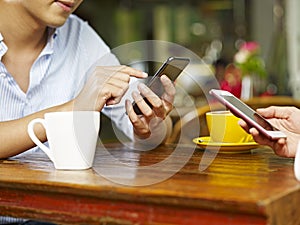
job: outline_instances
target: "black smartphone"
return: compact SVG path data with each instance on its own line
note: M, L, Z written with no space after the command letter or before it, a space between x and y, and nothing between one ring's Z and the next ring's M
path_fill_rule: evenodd
M252 127L254 127L261 133L271 140L275 140L281 138L286 138L286 135L284 133L273 126L264 118L254 110L246 104L229 92L227 91L215 89L212 89L208 92L212 95L220 102L224 105L236 116L242 119L248 124Z
M161 97L164 91L163 85L161 83L160 78L163 74L167 76L174 82L176 79L190 62L190 58L176 57L172 56L167 59L157 71L151 79L146 84L157 96ZM134 101L133 103L133 108L136 114L142 114L138 106ZM152 107L151 103L149 102L147 98L143 97L144 101L151 107Z

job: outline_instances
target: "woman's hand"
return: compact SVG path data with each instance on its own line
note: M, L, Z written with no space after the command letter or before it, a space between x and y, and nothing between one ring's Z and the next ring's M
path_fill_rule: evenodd
M252 134L255 141L260 144L270 146L274 150L277 155L287 157L295 157L296 152L298 143L300 139L300 110L295 107L280 107L273 106L263 109L257 109L257 112L268 120L273 126L277 128L283 132L287 135L287 139L281 138L277 140L271 140L262 135L254 128L249 127L244 121L239 121L239 124L247 131Z

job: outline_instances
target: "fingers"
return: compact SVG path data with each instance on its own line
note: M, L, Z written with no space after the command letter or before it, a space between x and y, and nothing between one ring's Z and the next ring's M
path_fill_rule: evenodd
M107 105L111 105L119 103L127 90L129 89L130 76L132 76L140 78L144 78L148 76L147 74L139 70L126 66L118 66L114 67L109 67L105 68L106 70L106 74L109 76L106 81L107 89L108 87L110 91L111 89L111 97L106 103Z
M162 75L161 78L161 83L163 84L165 92L162 97L164 100L172 104L174 100L174 97L176 93L176 91L175 87L173 83L166 75Z
M162 119L165 119L166 115L172 110L173 106L174 97L176 92L176 90L172 82L167 76L163 75L161 78L161 82L163 86L165 91L161 98L154 93L151 89L144 84L140 84L139 83L138 88L141 94L134 92L132 95L134 100L138 106L144 116L149 120L153 117L156 116ZM146 103L150 103L150 106Z
M120 75L126 75L139 78L145 78L149 75L148 74L140 70L127 66L123 65L124 66L113 66L105 67L106 70L112 72L109 74ZM120 76L119 79L121 79L124 77ZM100 67L98 68L102 68L104 67ZM125 79L127 79L126 77Z
M144 72L131 67L125 66L121 66L121 69L120 67L119 72L121 72L129 75L134 77L141 78L145 78L149 75L148 74Z
M271 147L274 151L276 154L277 155L283 157L292 157L295 155L291 154L291 153L288 149L287 143L286 140L287 139L281 138L280 139L272 141L268 141L270 142L266 144Z
M135 102L143 115L144 116L148 118L150 118L154 116L154 112L153 112L151 104L149 100L147 99L150 99L148 95L147 97L148 98L144 97L139 93L135 91L132 94L132 96ZM146 103L149 102L149 104Z
M144 84L139 84L138 87L140 93L136 92L132 92L132 97L142 113L142 115L138 115L134 112L132 104L129 100L126 100L126 111L128 116L130 120L133 125L135 134L140 138L146 138L151 135L150 124L151 123L153 127L156 127L159 122L165 119L168 113L172 110L173 106L174 97L176 92L175 88L171 80L167 76L163 75L160 79L162 84L164 88L164 92L161 98L154 93L151 89Z
M275 106L271 106L266 108L257 109L257 112L261 115L266 118L275 118L286 119L291 113L291 108L293 107L283 107Z
M266 137L260 135L260 134L257 129L253 128L251 128L250 127L249 132L253 137L256 142L261 144L265 143L264 144L268 142L268 138L267 140Z
M146 117L151 118L155 115L163 119L164 119L166 115L163 103L161 98L156 95L152 90L145 85L144 84L140 84L139 83L138 88L141 93L151 105L151 107L146 103L147 104L142 103L145 101L140 102L140 104L142 108L140 108L143 113ZM145 106L147 105L148 107Z
M108 105L118 104L125 93L128 89L129 88L130 76L138 77L139 78L143 78L147 77L147 74L139 70L126 66L116 66L114 67L104 67L99 68L99 76L103 76L103 72L107 78L106 77L104 88L103 86L104 91L103 92L110 90L111 93L109 98L106 103Z
M135 134L144 139L150 136L151 134L149 126L149 123L144 122L141 117L136 114L133 109L132 104L129 100L126 100L125 103L126 110L128 117L132 124L133 125Z
M248 134L249 132L250 127L248 125L245 121L240 119L238 122L239 126L240 125Z
M257 129L253 128L250 128L249 132L253 137L254 141L261 145L266 145L271 147L272 149L274 146L274 142L273 142L267 138L263 135L260 134Z
M254 140L261 145L265 145L271 147L278 156L285 157L294 157L295 154L293 150L295 148L293 145L293 141L294 143L293 137L288 135L288 139L283 138L275 139L277 140L272 140L261 134L260 134L258 130L254 128L250 128L244 121L239 121L239 123L243 129L244 128L247 132L247 129L251 135L252 135ZM261 109L259 109L256 111L264 117L267 118L270 123L273 122L280 128L280 126L278 126L283 124L281 123L286 123L286 122L291 115L297 111L297 109L293 107L282 107L272 106L267 108Z
M131 76L136 77L143 78L147 77L147 74L139 70L125 66L97 66L87 81L87 82L79 94L76 98L76 107L79 109L100 111L105 105L111 105L119 103L129 87L130 78Z
M113 105L119 103L124 95L128 88L128 83L125 87L125 84L123 88L112 85L109 85L105 86L106 91L110 93L110 98L107 98L106 105Z
M255 128L251 128L249 131L253 137L254 140L261 145L265 145L271 147L278 156L287 157L291 157L286 144L286 139L282 138L275 140L271 140L260 134Z
M113 76L114 77L120 80L122 80L126 82L129 82L130 80L130 76L140 78L145 78L149 75L148 74L142 71L126 66L122 65L124 66L114 66L106 67L100 66L95 68L94 74L98 75L105 76L108 78Z

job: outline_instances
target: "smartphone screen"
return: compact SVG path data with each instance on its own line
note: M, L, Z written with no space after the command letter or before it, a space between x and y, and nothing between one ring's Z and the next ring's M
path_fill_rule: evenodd
M169 57L162 65L157 71L151 79L146 84L157 96L161 97L164 92L164 88L160 80L160 76L164 75L168 76L173 83L176 79L190 62L190 58L173 57ZM135 102L133 102L133 108L137 115L142 113ZM151 107L152 107L150 102L149 102L147 98L144 98L145 102Z
M160 76L164 75L168 76L173 83L189 63L191 61L187 58L173 57L169 57L157 71L154 75L149 81L146 85L157 95L158 95L160 98L164 91L164 90L160 80Z
M273 126L264 118L260 115L254 110L243 102L234 96L234 95L227 91L219 90L212 89L209 93L213 95L215 97L230 110L233 114L242 119L251 126L256 128L260 132L264 135L271 139L286 138L286 135Z
M230 103L235 106L240 110L247 116L267 130L272 131L278 130L278 129L274 127L266 120L260 115L255 111L247 105L235 97L234 96L224 95L223 98Z

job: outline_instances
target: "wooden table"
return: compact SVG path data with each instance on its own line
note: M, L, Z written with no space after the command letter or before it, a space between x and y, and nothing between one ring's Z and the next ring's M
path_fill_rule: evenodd
M193 155L181 170L168 179L155 184L143 186L128 186L112 182L101 176L92 169L80 171L61 171L55 170L52 164L43 153L37 153L9 160L0 160L0 215L22 217L66 224L181 224L213 225L220 224L224 225L249 224L295 225L300 224L300 185L294 177L293 168L293 160L275 156L271 150L266 148L259 148L247 153L237 154L218 154L204 171L199 171L199 163L204 154L203 150L195 149ZM120 144L106 145L111 155L130 165L145 166L153 165L160 162L173 153L174 146L161 146L151 151L136 151ZM146 169L147 175L119 169L114 165L111 170L115 178L121 178L125 182L145 183L163 173L170 172L168 168L162 168L160 173ZM110 164L108 155L102 154L106 151L99 147L95 159L97 165L104 164L109 168ZM192 151L188 146L179 146L180 151L174 163L179 163Z

